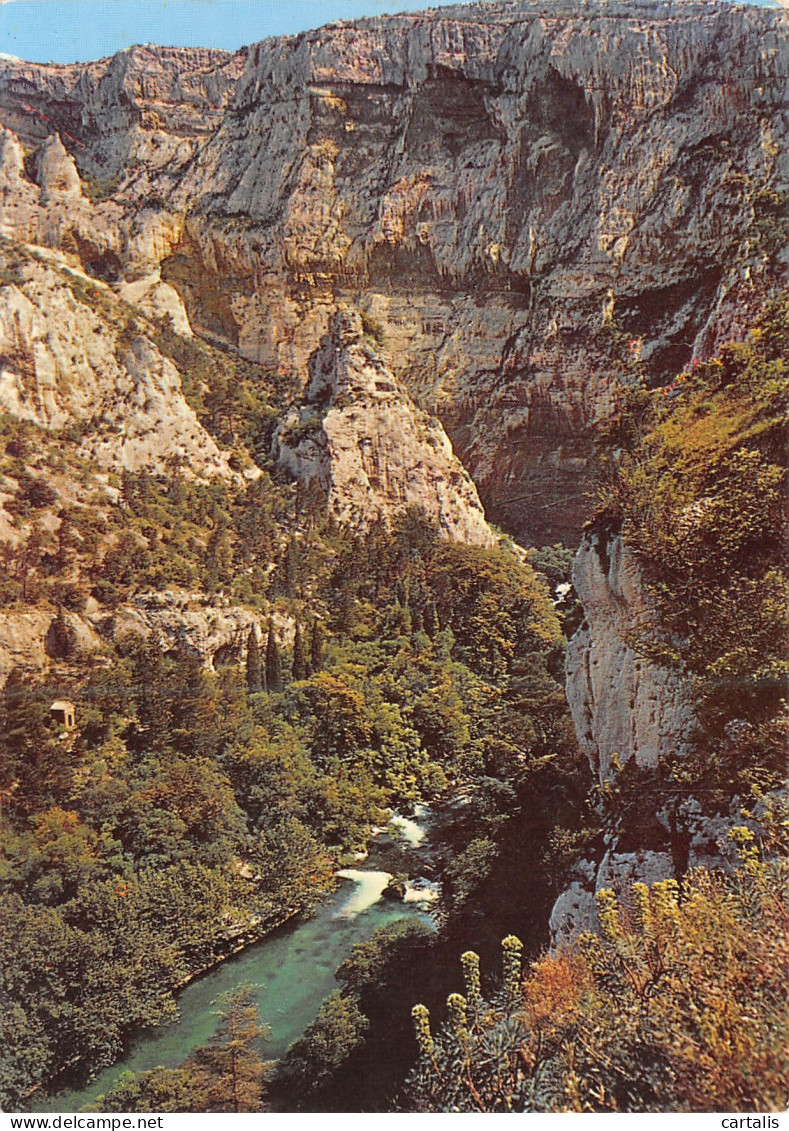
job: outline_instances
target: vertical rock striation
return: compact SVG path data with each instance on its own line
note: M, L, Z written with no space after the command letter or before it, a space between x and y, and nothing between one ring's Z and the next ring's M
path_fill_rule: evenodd
M630 764L645 770L659 770L662 763L692 759L700 729L691 681L681 671L650 658L648 645L655 616L639 561L622 536L599 523L587 527L574 563L573 582L585 619L569 640L566 657L567 699L579 742L598 783L614 802L605 810L604 849L601 860L581 862L574 871L573 882L559 895L551 912L551 936L558 942L596 924L595 892L607 888L626 894L634 882L650 884L669 877L679 880L687 870L697 867L718 868L730 865L722 847L732 828L745 824L757 829L761 802L735 797L725 801L682 786L682 774L677 776L672 789L651 791L648 774L641 779L635 794L632 782L617 795L619 771ZM753 816L743 815L743 801Z
M695 723L694 709L688 685L678 673L651 660L634 646L637 638L643 643L653 618L639 563L621 535L599 526L587 529L574 562L573 582L585 619L569 640L566 657L567 699L580 746L599 785L615 785L618 770L632 761L644 769L656 769L661 761L688 753ZM673 876L689 863L693 834L683 829L684 860L678 859L676 817L655 810L640 828L615 827L606 829L606 850L600 862L583 861L576 879L558 896L549 919L553 939L558 942L596 923L595 892L607 887L626 892L634 881L650 884ZM700 834L699 844L710 841Z
M566 683L568 702L580 745L600 785L615 775L615 760L622 766L633 759L638 766L653 768L663 759L685 754L694 729L694 712L687 682L680 674L651 660L633 646L637 635L644 633L653 617L637 559L620 534L593 530L586 533L574 562L573 583L584 612L584 621L568 642L566 661Z
M68 213L53 199L44 208L31 186L24 209L9 207L2 222L126 282L157 271L181 293L193 325L226 338L247 356L303 383L310 358L342 303L362 308L385 329L385 361L420 406L438 414L494 517L522 538L538 542L575 537L584 516L590 425L610 411L624 383L660 380L739 330L737 309L758 304L774 268L758 229L760 203L789 184L785 94L789 62L785 12L709 2L600 4L494 1L336 25L294 37L268 40L235 54L143 47L82 67L54 67L8 62L0 79L0 122L33 146L57 130L95 203L97 221L77 199Z

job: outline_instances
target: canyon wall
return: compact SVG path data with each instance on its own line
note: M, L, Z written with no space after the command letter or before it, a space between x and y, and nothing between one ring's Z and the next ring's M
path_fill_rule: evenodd
M268 40L235 54L143 47L88 65L61 67L5 62L0 77L0 121L30 148L57 133L80 175L83 195L69 175L42 206L32 195L3 211L4 231L62 248L116 285L156 273L180 293L193 326L236 345L246 355L291 378L295 394L308 382L308 363L339 304L356 306L378 325L384 360L420 406L438 414L492 517L525 541L574 540L586 509L591 425L612 410L623 384L660 380L741 329L742 312L758 301L768 256L759 229L760 208L787 184L785 93L789 62L784 12L711 3L568 5L515 0L343 23L294 37ZM46 178L24 154L16 177Z
M760 820L769 802L762 791L737 795L701 778L693 764L704 744L698 685L678 661L660 662L654 646L661 642L660 619L641 562L620 531L599 519L587 525L573 567L573 587L583 610L583 621L569 639L566 655L566 686L568 703L581 752L586 757L594 780L601 830L595 858L580 860L572 870L571 882L558 896L549 919L553 940L562 941L597 924L595 893L610 888L627 897L631 884L681 878L691 868L729 868L736 858L725 846L731 829L745 825L761 836ZM730 716L718 754L724 760L732 753L724 747L736 735L753 731L752 721ZM786 788L774 788L772 798L785 802ZM628 778L623 769L645 771L639 778Z
M649 659L637 642L643 643L654 616L638 560L619 533L599 523L586 529L573 566L573 585L585 616L569 640L566 657L566 684L568 703L582 754L587 758L596 786L616 789L618 772L630 762L644 769L656 769L661 762L688 754L695 724L693 701L688 684L678 672ZM560 894L552 910L550 924L553 940L560 941L595 926L597 919L595 893L608 887L626 893L633 882L651 883L676 876L690 864L700 863L704 850L717 852L708 821L695 821L695 812L683 812L683 859L679 862L671 840L676 837L676 821L657 805L643 828L634 828L615 822L604 829L604 853L600 861L584 860L575 868L573 881ZM714 833L722 832L718 821Z
M643 644L656 615L650 606L638 560L621 535L604 530L588 530L573 563L573 584L585 618L569 641L566 658L566 683L568 702L581 749L599 785L615 777L617 769L633 759L638 767L655 768L661 760L683 756L689 750L694 728L694 713L687 679L671 667L659 665L645 654Z

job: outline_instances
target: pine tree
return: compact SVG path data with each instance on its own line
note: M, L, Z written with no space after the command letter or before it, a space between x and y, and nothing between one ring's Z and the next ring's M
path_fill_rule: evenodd
M323 631L319 620L315 618L312 624L312 629L310 651L310 668L312 673L322 670L323 664Z
M263 675L261 653L256 630L253 626L249 633L247 645L246 676L247 689L249 694L255 694L261 692L263 687L262 679Z
M200 1110L215 1112L256 1112L261 1110L266 1064L255 1046L270 1034L268 1028L261 1025L253 986L243 985L219 997L216 1003L219 1022L216 1032L207 1045L198 1049L183 1067L192 1088L201 1098Z
M134 477L128 469L124 468L122 472L122 479L121 496L124 506L128 508L132 513L136 513L136 505L138 501L138 494L137 485Z
M65 507L60 513L60 523L57 533L57 539L58 543L55 558L57 573L64 573L69 570L76 556L76 549L78 542L78 536L69 512Z
M177 467L168 488L168 497L173 506L179 509L185 505L187 498L184 481Z
M300 625L297 621L295 631L293 651L292 676L294 680L303 680L307 675L307 659Z
M303 1095L316 1092L331 1080L333 1075L344 1066L351 1055L364 1041L364 1035L369 1026L369 1019L361 1012L357 996L335 992L321 1004L318 1015L299 1040L291 1046L282 1065L283 1076L293 1090Z
M282 690L282 665L280 653L274 629L273 621L269 619L265 663L266 691L275 692Z

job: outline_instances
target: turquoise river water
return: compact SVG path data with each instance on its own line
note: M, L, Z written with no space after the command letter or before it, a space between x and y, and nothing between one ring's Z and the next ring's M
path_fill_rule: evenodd
M381 897L391 873L382 870L394 855L400 871L404 862L409 862L411 875L418 874L420 859L429 848L424 836L429 812L420 807L416 820L394 817L395 837L385 833L375 839L370 857L356 867L338 872L341 882L339 890L322 902L314 917L294 919L261 941L227 960L185 988L178 997L179 1018L171 1024L141 1033L119 1061L93 1078L84 1088L61 1092L34 1105L36 1112L75 1112L107 1091L125 1070L139 1072L159 1066L176 1067L211 1036L217 1024L212 1005L220 995L246 982L256 986L261 1020L272 1029L263 1054L269 1059L279 1058L315 1018L323 1000L337 988L335 972L357 943L368 938L380 927L409 915L429 921L429 902L436 897L434 886L419 880L408 886L405 902L393 902Z

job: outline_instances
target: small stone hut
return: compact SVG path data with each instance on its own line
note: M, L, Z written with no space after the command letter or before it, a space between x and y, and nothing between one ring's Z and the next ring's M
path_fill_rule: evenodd
M68 729L75 727L75 706L73 702L59 699L54 701L50 708L50 714L56 722Z

